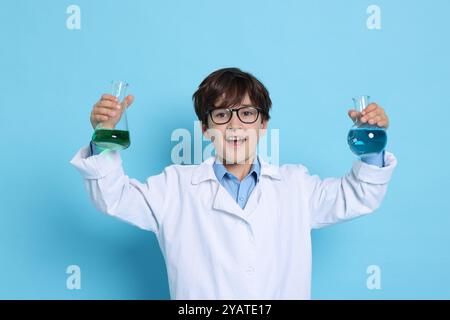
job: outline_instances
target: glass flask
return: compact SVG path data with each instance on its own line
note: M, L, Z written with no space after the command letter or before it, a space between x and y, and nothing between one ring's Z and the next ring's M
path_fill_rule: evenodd
M365 123L360 122L361 114L354 122L353 126L349 130L347 138L348 144L352 152L359 157L363 157L377 154L381 152L385 149L387 142L387 137L385 128L379 127L376 124L372 125L367 122ZM369 102L370 96L364 95L353 98L354 105L354 109L360 113L370 104Z
M111 150L122 150L128 148L130 145L130 138L129 134L126 110L125 100L128 83L121 81L112 81L112 95L116 96L121 106L120 111L118 115L105 122L99 122L96 127L92 137L92 142L98 147Z

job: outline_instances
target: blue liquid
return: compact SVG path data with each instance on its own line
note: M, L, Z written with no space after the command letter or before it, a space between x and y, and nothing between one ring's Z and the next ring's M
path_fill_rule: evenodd
M347 139L349 147L353 153L359 156L376 153L383 151L386 146L387 142L387 138L386 131L381 128L374 127L372 128L354 128L349 131Z

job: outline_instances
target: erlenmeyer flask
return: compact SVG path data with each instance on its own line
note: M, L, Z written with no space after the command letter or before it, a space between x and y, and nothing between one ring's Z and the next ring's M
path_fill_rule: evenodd
M387 137L385 129L376 125L372 125L368 123L364 123L360 122L360 117L358 117L349 131L347 138L348 144L352 152L356 155L362 157L377 154L381 152L385 149L387 142ZM369 96L365 95L353 98L354 106L357 112L362 112L369 104Z
M130 145L130 139L127 120L125 100L128 83L121 81L112 81L112 95L116 96L121 106L120 114L107 121L98 123L92 137L92 142L99 147L112 150L120 150L128 148Z

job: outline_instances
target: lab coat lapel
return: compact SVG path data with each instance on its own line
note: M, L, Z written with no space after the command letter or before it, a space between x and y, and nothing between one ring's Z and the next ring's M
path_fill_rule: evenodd
M241 208L231 196L225 188L219 184L219 187L214 200L214 209L224 211L234 215L248 222L252 219L252 213L256 211L261 204L262 200L262 194L261 181L259 181L251 193L244 209Z
M244 212L240 206L236 202L224 187L218 183L218 188L216 194L214 198L213 208L216 210L223 211L238 217L246 221L247 221Z
M248 219L251 216L252 212L256 211L258 207L261 203L262 198L261 197L262 190L261 189L261 182L262 181L258 182L253 190L250 195L245 207L243 209L245 217Z
M213 184L217 187L216 190L213 201L213 208L216 210L228 213L247 221L244 214L242 209L240 207L224 187L219 183L212 167L215 157L211 157L207 159L196 168L194 169L191 182L193 184L197 184L208 181L208 182Z
M215 159L214 157L210 157L201 164L194 170L192 178L192 184L198 184L205 181L210 180L210 183L215 183L217 186L216 192L213 203L213 209L226 212L242 219L248 222L252 213L261 205L262 199L262 194L261 181L258 182L252 192L244 209L240 207L224 187L219 183L212 167ZM260 181L264 175L277 180L280 180L281 178L278 172L278 167L270 165L260 157L259 157L261 165L261 174Z

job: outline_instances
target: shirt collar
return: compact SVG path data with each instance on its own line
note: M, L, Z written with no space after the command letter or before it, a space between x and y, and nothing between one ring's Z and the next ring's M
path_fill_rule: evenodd
M219 181L220 182L223 178L227 174L237 179L233 174L229 172L223 164L216 159L213 165L213 169L216 176ZM257 183L259 180L261 170L261 166L258 157L255 157L255 159L247 176L252 175L255 177Z
M191 183L195 185L208 180L217 180L213 167L213 165L216 159L214 156L211 156L205 160L193 169L191 180ZM260 176L267 176L273 179L277 180L281 180L282 178L279 172L279 167L275 165L270 164L258 155L258 163L260 166Z

